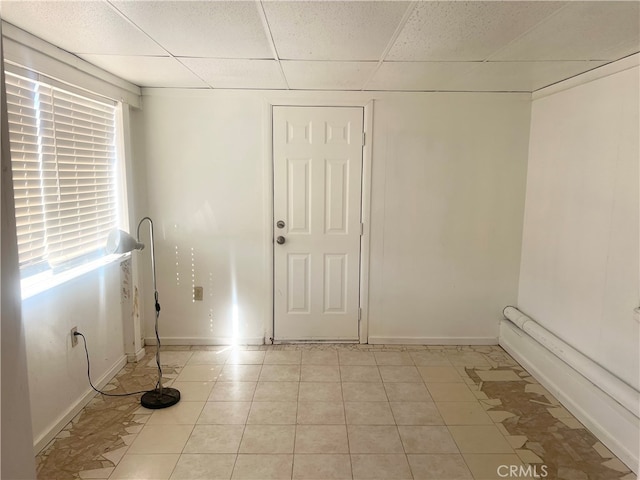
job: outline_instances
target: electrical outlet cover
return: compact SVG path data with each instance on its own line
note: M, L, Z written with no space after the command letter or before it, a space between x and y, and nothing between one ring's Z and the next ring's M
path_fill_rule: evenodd
M197 287L194 287L194 300L197 301L202 301L203 299L203 287L199 286L195 286Z

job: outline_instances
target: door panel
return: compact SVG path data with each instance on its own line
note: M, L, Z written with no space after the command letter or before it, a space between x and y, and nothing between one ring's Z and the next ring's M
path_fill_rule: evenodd
M347 259L346 255L336 254L325 254L324 273L324 313L346 313L347 285L347 267L346 269Z
M334 234L347 234L348 198L348 179L349 165L348 160L340 159L326 159L325 164L325 233Z
M299 313L310 314L310 255L306 254L287 254L288 264L288 308L287 313L292 314Z
M358 340L359 287L363 109L335 107L273 107L274 212L274 240L281 236L283 243L274 241L274 339L279 340ZM282 229L277 226L278 220L284 222Z
M310 213L311 201L310 197L311 191L310 178L310 174L312 159L293 159L287 158L287 172L288 180L287 184L288 188L287 197L289 228L289 233L306 234L310 234Z

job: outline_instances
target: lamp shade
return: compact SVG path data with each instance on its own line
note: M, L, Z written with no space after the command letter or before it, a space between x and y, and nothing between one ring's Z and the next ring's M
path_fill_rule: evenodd
M144 244L139 242L128 233L118 229L114 229L109 232L105 248L108 254L123 253L127 253L136 250L141 250L144 248Z

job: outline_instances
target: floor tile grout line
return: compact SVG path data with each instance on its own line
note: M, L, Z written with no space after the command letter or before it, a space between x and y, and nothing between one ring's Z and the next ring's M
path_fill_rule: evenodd
M340 367L339 360L339 353L338 356L338 366L340 391L341 393L343 411L345 416L345 429L347 444L347 451L349 462L350 473L352 479L354 478L352 457L350 441L348 424L346 418L346 408L345 404L343 384L342 377L342 371Z
M195 428L196 424L193 424L191 431L185 443L182 448L181 452L179 453L177 461L168 477L170 479L173 474L175 471L180 460L180 459L184 453L184 449L185 449L188 442L192 435Z
M298 383L298 388L296 400L296 421L294 425L294 438L292 456L291 475L292 480L295 469L296 451L297 438L298 428L298 419L299 405L300 385L300 381ZM302 362L300 365L300 379L302 375Z
M256 387L253 392L252 396L251 403L247 417L244 422L242 435L240 437L236 451L236 456L233 467L231 471L230 479L233 478L238 461L240 453L240 448L242 444L248 423L249 417L253 406L255 395L257 388L257 383L260 377L262 369L263 363L260 366L260 370L258 373L258 377L256 381Z
M405 443L400 432L399 425L398 427L397 422L395 425L397 433L401 443L403 449L404 457L410 472L412 480L414 477L408 459Z

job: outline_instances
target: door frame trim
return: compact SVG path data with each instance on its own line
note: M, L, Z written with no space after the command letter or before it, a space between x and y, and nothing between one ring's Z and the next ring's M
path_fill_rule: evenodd
M364 110L363 129L365 136L365 144L362 151L362 187L361 220L364 225L360 248L360 276L359 299L361 314L359 325L359 344L368 343L369 331L369 290L371 214L372 144L374 100L369 98L363 101L331 101L306 98L266 98L263 106L264 132L264 160L263 164L264 192L263 204L265 237L264 241L265 275L265 284L264 319L265 343L273 343L275 314L274 313L274 254L273 249L274 223L273 197L274 193L273 152L273 107L282 106L327 107L358 107Z

